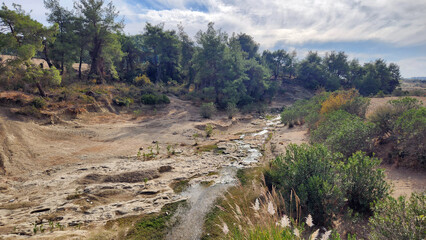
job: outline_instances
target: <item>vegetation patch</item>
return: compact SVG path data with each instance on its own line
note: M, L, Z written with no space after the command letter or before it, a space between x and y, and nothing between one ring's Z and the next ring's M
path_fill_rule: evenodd
M186 190L189 186L189 180L185 179L185 180L176 181L172 183L171 183L170 187L172 188L175 193L180 193Z
M126 234L121 234L125 236L119 239L140 240L159 239L164 239L168 230L175 224L171 220L179 206L185 203L185 200L176 202L164 205L160 212L140 216L130 216L121 218L114 220L109 221L106 223L104 228L107 230L120 229L129 229Z
M141 97L141 103L148 105L165 104L169 104L170 102L170 100L166 95L162 94L161 95L156 93L146 93L148 94L143 94Z

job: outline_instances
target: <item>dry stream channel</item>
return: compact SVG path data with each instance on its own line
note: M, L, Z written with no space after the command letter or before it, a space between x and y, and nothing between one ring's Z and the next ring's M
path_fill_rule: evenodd
M187 205L179 207L176 214L179 219L177 226L173 227L165 239L170 240L197 240L201 237L203 229L204 218L213 206L217 198L221 196L229 187L234 186L237 182L236 173L239 168L244 168L251 167L259 162L262 155L258 148L246 143L243 139L248 135L243 133L238 140L233 140L233 146L236 146L236 152L241 156L239 160L231 162L223 166L219 172L219 178L217 178L211 186L203 186L199 183L192 184L190 187L181 194L182 197L187 198ZM265 127L259 132L248 134L253 137L261 136L262 138L261 144L264 143L271 128L280 123L280 118L279 116L271 120L268 120Z

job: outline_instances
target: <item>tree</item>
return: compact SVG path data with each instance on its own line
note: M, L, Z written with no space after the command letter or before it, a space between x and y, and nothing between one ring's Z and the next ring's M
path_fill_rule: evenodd
M249 35L244 33L241 33L236 36L234 36L230 39L231 43L233 41L237 41L241 48L241 49L245 54L245 58L250 59L256 57L257 53L257 52L259 49L259 44L254 41L253 37Z
M120 51L118 42L117 41L113 34L122 30L123 26L123 21L117 22L115 21L119 13L111 2L104 6L105 0L81 0L75 4L75 7L83 19L83 27L87 32L89 41L91 44L89 50L91 61L91 65L89 75L90 78L96 79L98 84L103 83L105 79L105 74L109 71L113 76L115 71L113 63L109 62L108 53L104 50L109 47L109 50Z
M14 10L10 10L4 3L0 11L1 45L0 46L2 52L8 50L17 57L13 62L20 64L32 58L37 52L42 50L45 42L54 42L54 36L57 30L57 25L47 28L40 23L34 20L17 4L13 4Z
M143 35L144 39L144 43L149 53L149 59L150 65L154 74L148 74L150 75L154 75L155 82L159 83L161 81L165 83L171 82L172 80L179 81L181 80L179 58L180 51L179 46L179 41L175 31L164 30L164 24L154 25L147 23L145 27L145 32Z
M195 53L195 45L194 43L184 31L184 29L182 25L178 25L178 31L179 29L178 35L180 42L180 64L182 71L181 71L183 76L188 82L189 83L193 83L194 77L195 75L193 67L192 58Z
M61 71L61 76L64 72L64 67L71 69L71 65L77 60L78 52L78 36L76 33L76 26L74 23L76 19L72 12L60 6L59 1L57 0L44 0L44 4L46 8L50 10L50 14L48 16L48 22L53 24L57 24L59 31L56 36L56 42L48 44L46 42L44 45L44 55L46 60L50 67L52 66L51 59L55 67Z
M10 76L20 78L26 82L35 84L39 90L40 96L45 97L46 95L41 84L60 84L61 80L56 68L44 69L31 63L31 59L35 54L43 49L45 42L53 42L55 34L57 30L57 25L47 28L40 23L34 20L22 9L20 5L13 4L14 10L10 10L4 3L0 11L0 26L1 30L0 39L0 51L3 52L9 50L10 53L16 56L6 63L6 67L2 69L2 77L10 78Z
M300 62L298 66L297 73L297 77L301 84L306 87L310 89L314 89L320 87L326 87L327 75L326 69L322 63L322 58L317 54L319 53L310 51L304 60Z
M326 53L325 57L323 59L323 64L324 64L327 71L328 71L329 75L327 82L328 87L327 88L331 90L337 90L341 85L345 86L348 85L347 82L348 75L349 69L349 65L347 61L347 55L343 52L339 52L337 53L333 51L330 53Z

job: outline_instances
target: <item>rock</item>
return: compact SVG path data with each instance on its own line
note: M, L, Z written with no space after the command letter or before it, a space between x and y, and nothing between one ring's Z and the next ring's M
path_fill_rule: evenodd
M161 191L155 190L145 190L141 191L138 191L137 194L142 195L155 195L159 193Z
M173 169L171 166L167 165L166 166L162 166L158 168L158 170L160 173L169 172Z
M134 210L132 211L138 211L136 212L142 211L145 209L141 207L136 207L132 209Z
M115 213L117 215L121 216L126 214L128 213L120 210L116 210Z
M82 223L75 221L73 221L67 224L69 225L67 226L72 227L77 226L81 224Z
M37 209L30 212L30 214L43 212L50 211L50 208L40 208L42 209Z

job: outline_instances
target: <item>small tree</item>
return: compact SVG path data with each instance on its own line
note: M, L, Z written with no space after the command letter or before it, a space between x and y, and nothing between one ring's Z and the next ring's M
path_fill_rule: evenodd
M202 104L201 109L201 116L204 118L211 118L213 114L217 113L216 112L216 108L214 103L210 102L211 103L206 103Z

